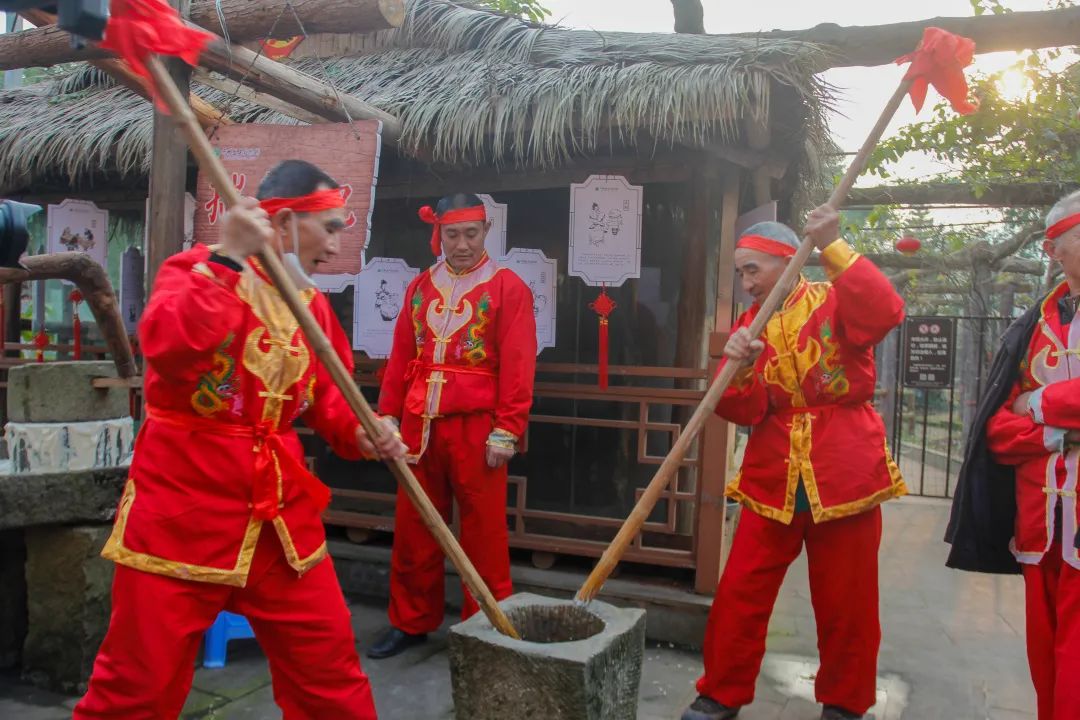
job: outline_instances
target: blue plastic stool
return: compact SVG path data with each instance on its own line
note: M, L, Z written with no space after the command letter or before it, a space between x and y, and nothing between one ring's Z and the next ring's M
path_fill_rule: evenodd
M248 621L243 616L223 611L218 616L214 623L205 634L205 641L203 663L203 667L210 668L223 668L226 664L227 643L234 639L247 639L254 638L254 633Z

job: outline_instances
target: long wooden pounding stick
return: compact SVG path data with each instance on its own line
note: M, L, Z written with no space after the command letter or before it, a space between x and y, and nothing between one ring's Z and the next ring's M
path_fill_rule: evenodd
M295 317L316 354L327 369L367 433L373 438L380 438L386 431L355 384L353 379L292 282L277 254L272 249L264 249L256 256ZM386 462L434 537L459 573L464 583L494 627L500 632L516 639L520 637L477 572L475 568L405 462L398 459ZM233 206L242 199L240 193L233 185L223 165L200 128L191 110L158 57L152 56L146 61L162 99L169 108L178 127L184 135L201 169L208 174L211 183L227 206Z
M584 604L595 598L633 540L637 536L660 497L678 470L690 446L700 433L707 419L714 411L720 399L741 367L738 363L726 362L712 383L706 394L639 500L587 579L577 593L576 600ZM904 80L899 85L858 153L826 204L836 209L843 203L885 130L910 88L912 81ZM752 338L760 338L768 321L792 289L814 247L813 241L806 237L750 325L749 333Z

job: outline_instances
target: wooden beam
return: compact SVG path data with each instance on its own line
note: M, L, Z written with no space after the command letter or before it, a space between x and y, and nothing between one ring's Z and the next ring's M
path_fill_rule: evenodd
M188 148L183 136L172 117L155 109L154 115L149 188L149 211L146 254L146 288L148 297L158 270L166 259L182 251L184 238L184 214L188 159ZM164 61L170 74L183 95L189 94L191 68L178 58L170 58ZM182 16L186 14L188 0L169 0Z
M769 40L797 40L824 45L831 51L822 61L820 69L853 66L875 66L892 64L894 59L912 51L918 44L926 27L936 27L974 39L978 53L1075 46L1080 35L1080 6L1059 9L964 17L939 17L916 21L872 26L844 26L828 23L802 30L774 30L770 32L740 33L733 36Z
M193 78L196 82L240 98L249 103L266 108L309 124L316 124L328 122L326 118L309 112L277 98L269 94L259 92L234 80L210 73L198 68L193 74Z
M864 257L869 258L878 268L887 269L939 270L971 270L975 264L969 256L944 256L934 255L908 256L891 253L865 253ZM1043 275L1045 268L1042 262L1021 258L1009 257L989 264L995 272L1009 272L1028 275ZM815 255L808 259L807 264L817 266L821 264L819 256Z
M977 194L971 184L961 183L938 183L885 186L852 189L845 207L885 205L908 205L929 206L963 204L972 205L1027 207L1049 206L1068 193L1078 189L1080 185L1072 184L1022 182L1013 184L994 184L984 188Z
M754 171L762 171L767 178L780 179L786 174L789 164L788 159L783 156L744 147L715 143L709 143L701 149L716 159L724 161Z
M404 0L292 0L292 4L308 34L327 32L366 32L400 26L404 18ZM89 43L83 48L72 48L69 34L50 23L46 26L20 32L3 34L0 42L0 69L15 69L110 57L106 52ZM265 38L274 27L274 37L286 38L302 34L294 16L283 0L220 0L231 42L241 42ZM223 33L216 6L216 0L193 0L191 22L219 35Z

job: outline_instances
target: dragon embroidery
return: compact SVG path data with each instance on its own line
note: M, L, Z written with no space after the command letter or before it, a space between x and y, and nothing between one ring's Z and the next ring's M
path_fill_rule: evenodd
M191 398L192 407L199 416L209 417L224 409L227 401L235 395L236 390L233 384L235 369L235 359L226 351L233 341L234 336L231 332L213 354L211 369L200 377L196 389Z
M484 293L476 304L476 319L467 327L462 343L463 356L473 366L481 364L487 357L486 346L484 334L489 323L492 300L488 293Z

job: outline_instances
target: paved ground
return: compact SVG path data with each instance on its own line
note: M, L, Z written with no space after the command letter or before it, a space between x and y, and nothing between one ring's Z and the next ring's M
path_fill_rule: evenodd
M944 569L945 545L941 542L948 509L944 503L913 498L887 505L882 556L882 616L884 637L879 664L879 702L872 712L875 720L1034 720L1034 701L1023 649L1023 588L1019 578L961 574ZM816 666L816 640L804 560L800 560L788 575L770 628L769 650L759 683L757 700L740 715L741 720L815 720L820 710L813 702L813 676ZM381 716L389 720L440 720L452 718L444 631L454 619L428 645L383 662L364 661L372 680ZM199 670L184 717L227 720L280 718L280 713L274 705L265 661L253 641L235 641L230 647L229 664L224 670ZM672 720L694 698L692 683L701 671L700 655L671 647L648 647L640 692L639 719ZM69 717L73 699L36 691L0 677L0 719L51 720ZM385 624L383 609L355 604L354 618L361 647L366 647Z

